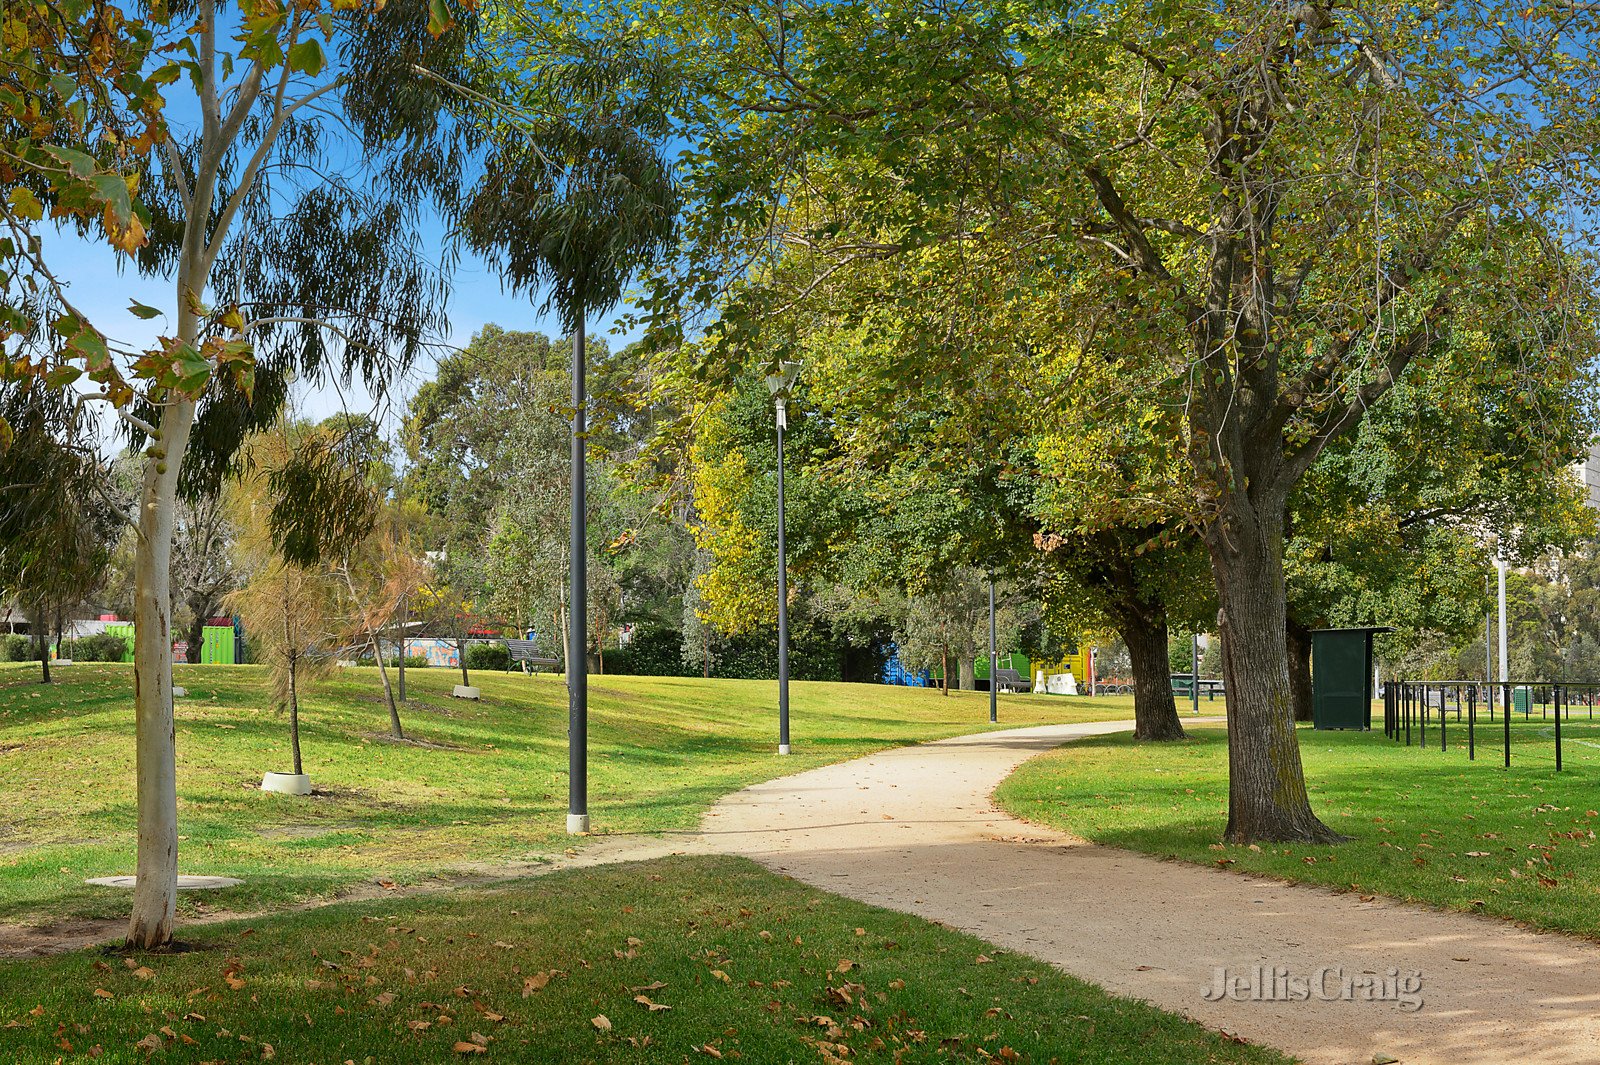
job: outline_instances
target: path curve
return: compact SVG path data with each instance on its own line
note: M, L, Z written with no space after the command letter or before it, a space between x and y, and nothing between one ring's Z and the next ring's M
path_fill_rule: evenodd
M1090 844L1000 812L991 801L993 789L1023 761L1071 740L1125 730L1131 722L1105 722L992 732L901 748L753 786L721 800L705 817L701 846L748 857L819 888L949 925L1042 960L1117 993L1140 998L1318 1065L1366 1064L1382 1054L1405 1063L1591 1065L1600 1061L1600 948L1566 936L1532 933L1505 922L1251 877ZM1424 1006L1413 1013L1385 1001L1206 1001L1200 994L1219 965L1245 975L1259 966L1281 966L1302 977L1332 965L1349 974L1420 970Z

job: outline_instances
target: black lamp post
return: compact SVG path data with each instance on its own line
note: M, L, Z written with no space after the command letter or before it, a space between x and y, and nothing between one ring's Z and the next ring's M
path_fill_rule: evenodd
M569 834L587 834L591 826L587 805L587 585L586 482L586 354L584 321L579 317L573 337L572 388L570 566L569 631L566 672L569 691L569 807L566 827Z
M789 668L788 645L787 576L786 564L783 435L787 425L787 405L801 366L798 362L780 361L774 373L766 376L765 382L775 402L777 434L777 494L778 632L779 729L779 755L790 754L789 707Z

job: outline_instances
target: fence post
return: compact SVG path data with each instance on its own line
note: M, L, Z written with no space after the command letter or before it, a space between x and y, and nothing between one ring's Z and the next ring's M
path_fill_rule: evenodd
M1468 711L1469 755L1469 761L1475 760L1475 727L1476 693L1475 688L1469 688L1467 693Z
M1561 690L1560 685L1552 686L1552 697L1554 713L1555 737L1555 772L1562 772L1561 703L1560 705Z
M1509 682L1502 685L1502 716L1504 736L1504 767L1509 769L1511 765L1511 688Z
M1447 714L1446 709L1446 685L1440 685L1440 716L1439 720L1440 730L1440 748L1442 753L1447 750L1446 733Z

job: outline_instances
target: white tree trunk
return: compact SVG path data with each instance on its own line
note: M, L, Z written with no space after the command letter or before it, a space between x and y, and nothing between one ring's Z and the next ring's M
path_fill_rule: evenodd
M166 408L160 422L161 439L148 443L153 453L145 457L135 551L135 687L137 800L138 816L136 883L128 932L128 944L145 950L170 941L175 915L177 872L177 827L174 717L173 713L170 575L178 476L195 412L195 403L181 400Z

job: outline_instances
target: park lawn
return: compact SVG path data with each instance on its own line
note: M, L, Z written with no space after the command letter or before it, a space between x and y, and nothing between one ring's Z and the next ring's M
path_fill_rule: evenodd
M401 712L411 743L390 743L376 668L346 668L302 698L302 746L317 796L298 798L262 793L258 786L264 770L289 770L287 719L267 708L265 672L252 666L177 666L174 679L189 692L177 705L180 871L240 877L244 887L179 896L183 914L248 913L339 894L357 882L411 883L437 874L502 873L520 863L541 862L574 844L564 831L567 794L566 690L561 677L475 673L484 698L476 704L448 698L460 674L441 669L407 671L409 703ZM604 676L591 678L590 807L597 833L690 831L715 799L749 784L896 745L988 729L987 695L870 685L796 682L792 691L793 756L776 756L776 686L769 682ZM59 668L55 685L39 685L36 665L0 666L0 773L11 803L0 823L0 921L124 916L127 893L84 885L84 878L131 873L136 855L131 666L85 663ZM1130 699L1009 696L1002 701L1001 727L1132 716Z
M317 1065L347 1062L668 1062L726 1060L753 1062L995 1061L1101 1063L1282 1063L1279 1053L1239 1043L1140 1002L1113 997L1096 987L942 926L820 892L740 858L675 858L555 873L535 880L439 895L349 903L245 922L186 929L191 953L127 956L92 951L0 965L0 1042L19 1065L83 1060L109 1063L278 1061Z
M1439 751L1437 728L1429 728L1430 747L1397 745L1379 732L1298 732L1313 807L1329 827L1354 838L1338 846L1222 845L1227 793L1226 735L1223 728L1191 728L1189 741L1145 746L1120 735L1078 741L1024 764L996 793L1001 805L1017 815L1099 843L1240 871L1515 919L1537 928L1600 938L1600 742L1600 726L1574 720L1563 728L1567 735L1565 771L1554 773L1549 723L1535 720L1514 726L1512 769L1502 769L1498 726L1480 733L1476 762L1467 760L1465 728L1450 727L1450 751Z

